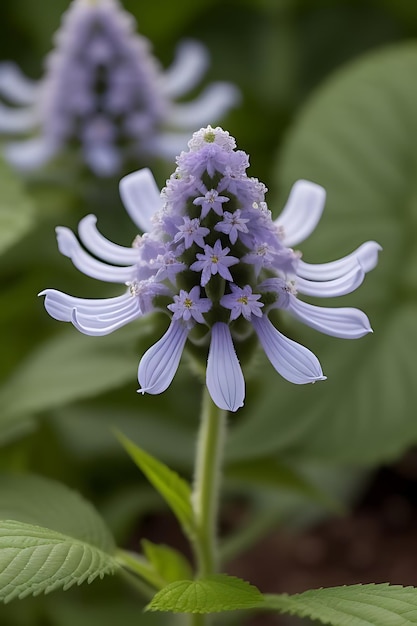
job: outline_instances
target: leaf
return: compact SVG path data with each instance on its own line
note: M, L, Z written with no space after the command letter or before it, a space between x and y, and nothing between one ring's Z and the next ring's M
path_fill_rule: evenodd
M23 188L22 184L4 161L0 161L0 184L1 190L0 213L0 254L9 248L27 233L34 223L34 210L26 193Z
M319 89L301 113L286 141L276 169L276 183L282 194L276 205L282 207L292 183L300 177L314 181L327 188L328 198L322 221L310 238L300 246L306 262L326 262L347 254L367 239L377 240L383 248L379 264L357 292L336 300L317 302L325 306L358 306L369 315L375 333L355 342L324 336L287 317L281 319L281 330L307 346L319 356L327 381L300 388L280 379L268 364L262 369L263 383L259 399L231 435L229 442L230 459L256 458L278 452L309 459L319 459L331 462L368 465L391 461L417 441L417 423L413 407L417 404L417 388L413 381L417 340L417 303L415 297L417 285L417 184L415 174L417 154L417 81L417 45L413 43L391 47L364 57L341 70Z
M188 561L185 556L170 546L152 543L148 540L142 540L142 544L145 555L148 560L152 565L155 571L167 584L192 577L192 570Z
M122 434L118 433L118 438L128 454L139 468L145 475L149 481L165 500L177 518L188 537L194 538L196 532L193 512L191 504L191 490L190 485L175 472L159 461L144 451Z
M114 556L115 546L112 538L102 520L90 504L73 491L55 482L41 477L20 475L1 475L0 483L0 600L7 602L13 599L52 591L59 588L67 589L84 581L91 582L96 578L115 573L119 566Z
M236 480L245 484L254 484L261 487L273 487L290 491L302 495L315 502L334 512L342 512L342 505L332 498L322 490L304 477L290 466L274 458L262 458L260 459L251 459L236 463L226 467L225 474L228 479Z
M333 626L410 626L417 623L417 589L412 587L391 586L387 584L373 584L357 585L310 590L300 594L290 595L265 595L266 604L264 608L273 609L302 617L308 617Z
M212 613L258 607L263 605L263 596L256 587L241 579L224 574L220 574L193 581L186 580L174 582L157 593L147 607L147 610L156 611L170 611L176 613Z
M67 404L76 400L95 396L100 393L117 387L129 380L135 385L135 374L140 353L135 348L133 340L138 334L138 328L145 332L146 323L132 326L107 337L93 338L84 336L72 328L49 340L35 349L0 388L0 405L2 409L0 416L0 441L3 426L26 416Z

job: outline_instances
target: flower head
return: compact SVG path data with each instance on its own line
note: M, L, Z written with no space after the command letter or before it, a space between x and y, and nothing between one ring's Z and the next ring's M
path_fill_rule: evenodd
M265 202L265 188L257 179L248 177L243 166L249 159L236 158L235 140L221 129L209 126L195 133L189 144L189 151L181 153L177 160L178 166L160 195L149 170L141 170L122 179L120 189L126 208L140 229L149 231L127 249L108 241L97 231L94 216L88 216L79 223L79 235L82 243L95 257L88 255L70 230L57 228L59 248L84 274L106 281L124 283L128 286L123 295L105 300L82 300L48 288L44 293L46 310L56 319L71 322L83 333L101 336L153 311L164 311L170 318L168 329L162 338L147 350L140 362L138 376L142 393L158 394L166 389L174 377L187 341L196 342L203 362L207 360L206 383L213 400L220 408L235 411L243 405L245 393L244 379L235 348L243 351L246 338L254 331L274 368L291 383L302 384L325 379L318 358L305 347L288 338L278 330L268 317L272 308L285 310L306 324L326 334L344 338L358 338L371 331L367 316L357 309L320 307L300 300L297 294L330 297L349 293L360 285L366 273L375 267L380 246L374 242L367 242L349 255L336 261L315 265L307 264L293 248L312 232L320 218L324 206L325 192L319 185L302 180L295 183L283 212L274 222ZM201 193L203 183L206 189L216 190L227 199L228 212L217 210L206 211Z
M88 167L98 176L114 175L120 171L126 159L143 163L155 156L172 158L186 146L190 130L222 115L239 100L237 89L229 83L213 83L192 103L175 103L197 84L208 64L207 53L203 46L193 41L185 41L180 45L173 65L165 72L151 54L148 40L135 33L135 22L132 16L123 10L118 0L74 0L62 18L62 25L55 37L55 48L47 58L44 76L38 84L26 79L15 65L4 62L0 67L0 97L15 106L0 105L0 132L15 135L40 130L37 137L7 144L5 156L20 170L33 170L41 167L65 148L75 146Z

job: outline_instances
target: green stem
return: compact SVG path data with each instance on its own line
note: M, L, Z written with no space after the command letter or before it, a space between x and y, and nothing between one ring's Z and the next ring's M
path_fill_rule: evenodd
M192 500L197 530L195 545L196 558L199 577L206 577L216 572L218 565L217 542L217 521L219 502L220 472L223 455L223 448L225 433L226 417L227 413L216 406L205 387L203 399L201 421L197 447L193 493ZM196 620L192 623L197 625L205 622Z

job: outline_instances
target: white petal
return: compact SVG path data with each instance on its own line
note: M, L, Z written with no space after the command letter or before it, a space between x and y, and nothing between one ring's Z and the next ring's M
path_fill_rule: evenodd
M107 282L124 283L130 282L134 278L135 270L135 266L125 267L117 267L105 264L93 258L82 249L77 239L72 231L64 227L57 227L56 230L59 250L65 256L71 259L75 267L88 276Z
M99 315L95 316L89 315L83 315L78 309L73 309L71 320L73 324L79 331L91 336L101 336L109 334L114 331L142 316L137 299L132 298L130 306L119 312L116 316L114 313L111 317L103 318Z
M159 189L151 172L147 167L136 172L129 174L121 179L119 187L121 197L124 205L127 211L134 222L143 232L147 232L151 230L153 225L151 219L154 214L162 207L162 202Z
M319 362L317 358L311 351L281 334L273 325L265 315L260 318L256 317L252 317L252 322L261 344L269 360L278 373L290 382L297 384L305 384L325 379Z
M97 218L93 215L88 215L80 221L78 230L80 238L84 246L90 250L94 255L108 262L122 265L125 264L135 264L138 260L138 250L134 248L129 248L115 244L107 239L97 230L96 226Z
M0 64L0 95L14 104L19 105L30 105L35 102L38 91L37 83L31 80L24 75L16 64L11 62L5 62Z
M307 325L325 334L341 338L352 339L359 338L371 332L372 332L368 318L363 312L355 308L329 308L316 306L300 301L290 294L288 310L298 319Z
M168 329L162 338L150 348L146 352L141 359L138 370L138 379L141 386L139 392L143 393L158 394L166 390L171 383L178 368L184 347L189 331L181 322L172 321Z
M320 264L308 264L300 259L297 269L297 274L303 278L315 281L332 280L341 277L358 266L361 266L365 274L375 268L378 261L378 253L382 248L377 242L369 241L361 245L357 250L342 258L332 262Z
M110 143L103 143L101 144L93 144L84 147L84 159L96 176L103 177L110 177L120 172L122 160L120 150Z
M326 193L325 189L321 186L315 183L304 180L298 180L292 187L286 204L280 216L275 220L275 224L283 229L284 235L283 241L284 245L290 247L297 245L303 241L312 233L320 219L325 205Z
M119 313L127 308L133 299L129 292L113 298L99 299L87 299L74 297L54 289L47 289L37 294L40 296L45 296L44 305L48 313L55 319L68 322L72 321L72 312L75 308L81 314L93 316L103 316L107 314Z
M239 102L240 94L237 88L230 83L222 83L218 82L208 86L200 96L193 101L172 106L167 119L168 125L182 129L188 129L193 130L212 121L222 118L229 110Z
M162 86L164 94L168 97L174 99L183 95L188 92L196 86L204 74L209 64L209 59L207 51L203 45L195 41L189 40L183 42L177 47L174 61L168 69L164 73Z
M12 164L17 169L23 171L31 171L43 167L56 153L58 149L56 145L42 137L21 141L8 143L5 148L5 156L8 162Z
M301 293L306 295L324 297L335 297L344 295L350 293L359 287L362 283L366 274L361 267L357 266L348 272L348 273L333 280L325 281L311 281L297 277L296 282L296 289Z
M11 108L0 103L0 133L14 135L12 134L26 133L34 129L38 122L37 116L33 108L29 108L19 109Z
M152 140L152 152L161 157L167 159L172 159L179 155L183 151L187 149L188 142L190 141L190 132L162 132Z
M206 373L206 383L210 394L214 402L219 408L235 412L243 405L245 394L245 384L242 372L233 344L232 339L228 325L222 322L216 322L211 329L211 340Z

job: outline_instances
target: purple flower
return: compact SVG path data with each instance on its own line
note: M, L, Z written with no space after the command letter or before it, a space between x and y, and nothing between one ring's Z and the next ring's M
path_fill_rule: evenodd
M231 200L227 197L219 195L218 191L214 189L209 190L211 191L207 191L203 197L198 197L193 200L193 205L201 205L201 212L200 219L204 219L211 209L218 215L221 216L223 215L223 203L228 202Z
M173 65L165 71L152 55L149 42L135 32L136 25L132 16L123 10L118 0L73 0L68 10L63 14L62 24L55 37L56 47L46 59L44 76L38 83L28 80L13 63L0 64L0 97L7 101L0 107L0 133L11 135L38 134L28 139L9 143L5 149L6 158L21 171L37 170L70 145L75 145L80 159L98 176L109 176L119 173L128 159L144 164L154 157L172 158L185 147L191 130L225 114L239 99L238 91L232 84L220 82L208 86L200 97L191 102L176 102L197 85L209 64L206 48L195 41L186 41L180 44Z
M138 375L141 393L160 394L169 386L175 375L187 342L195 342L206 370L206 384L213 401L222 409L235 411L243 405L245 394L244 378L235 347L244 352L247 338L254 332L273 367L287 380L298 385L325 379L318 358L308 349L282 334L269 319L270 309L280 309L323 333L343 338L358 338L372 331L368 319L362 311L354 308L320 307L301 300L298 296L333 297L350 293L361 284L366 273L376 266L380 245L370 240L350 254L336 261L314 265L308 264L292 246L297 245L313 231L323 211L326 191L318 185L302 180L295 183L281 215L274 222L265 201L265 187L257 179L246 176L248 161L236 148L235 140L222 129L209 126L195 133L189 144L189 151L178 156L177 167L160 194L149 170L141 170L122 179L120 189L126 209L144 235L136 237L129 249L106 240L97 230L94 215L81 220L78 231L80 240L67 228L57 228L59 250L89 277L125 285L124 294L110 299L81 299L50 289L44 290L46 310L56 319L70 322L80 331L90 335L103 335L154 311L165 311L171 320L163 337L147 350L140 360ZM210 188L210 177L229 200L230 211L208 210L198 219L189 214L200 202L202 189ZM217 273L223 280L211 280Z
M217 273L226 280L233 282L233 279L228 267L239 263L239 259L228 255L231 249L227 247L223 249L220 240L216 240L214 247L207 245L204 246L204 254L198 253L196 254L197 260L190 267L190 269L198 272L201 271L201 287L207 285L212 275L216 275Z

